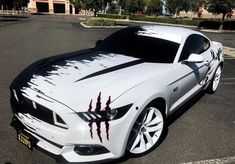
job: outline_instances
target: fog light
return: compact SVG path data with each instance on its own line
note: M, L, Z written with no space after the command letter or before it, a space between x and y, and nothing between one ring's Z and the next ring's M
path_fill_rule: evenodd
M109 152L105 147L98 145L76 145L74 148L74 152L75 152L80 155L95 155L109 153Z

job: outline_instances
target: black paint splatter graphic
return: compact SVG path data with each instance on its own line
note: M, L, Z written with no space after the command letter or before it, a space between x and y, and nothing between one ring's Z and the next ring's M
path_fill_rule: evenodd
M207 61L209 62L205 65L208 67L204 80L200 83L198 84L202 85L207 84L209 81L209 77L213 71L211 66L212 64L211 63L215 60L221 60L219 58L221 51L222 53L221 49L219 49L217 54L217 56L213 50L210 51L212 59L210 60L212 61Z
M97 119L93 119L93 118L89 121L88 125L90 129L90 135L93 140L93 123L96 123L97 129L96 128L97 136L98 136L101 143L103 142L103 140L101 134L101 121L105 121L106 135L107 140L109 140L109 124L108 119L103 120L98 118ZM110 95L106 103L106 107L103 109L105 109L104 111L100 110L102 109L101 96L101 92L100 92L97 98L95 110L93 112L92 109L92 99L91 99L88 109L88 113L92 114L94 115L95 113L97 118L98 116L96 115L104 115L100 113L108 112L107 111L107 110L111 110L110 106L111 102L111 97Z

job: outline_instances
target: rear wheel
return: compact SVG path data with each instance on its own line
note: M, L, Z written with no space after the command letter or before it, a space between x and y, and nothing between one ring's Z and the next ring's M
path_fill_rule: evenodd
M160 110L158 108L151 106L149 106L145 108L136 121L133 127L129 138L128 143L127 149L130 155L135 156L140 156L145 154L149 152L160 144L164 137L166 133L167 129L165 114Z
M218 66L214 75L211 82L210 83L207 89L207 92L211 94L216 92L217 89L221 78L221 72L222 74L221 66Z

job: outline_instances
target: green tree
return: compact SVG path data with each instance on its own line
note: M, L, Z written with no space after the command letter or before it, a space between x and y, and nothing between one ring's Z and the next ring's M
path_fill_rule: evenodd
M103 0L103 6L104 12L106 15L107 6L111 4L112 2L112 0Z
M189 2L190 4L190 0L166 0L166 4L167 10L169 13L173 15L174 13L175 17L180 11L187 11L185 12L189 11L190 7Z
M118 14L121 15L122 13L122 9L126 9L126 1L124 0L118 0L118 4L119 8Z
M160 15L162 13L162 9L163 3L161 0L146 0L144 1L146 8L146 9L145 13L149 15Z
M144 10L144 4L143 0L126 0L125 2L125 6L126 10L130 13L134 13L141 12L141 14Z
M71 0L71 2L75 4L75 8L77 5L77 8L86 10L90 10L94 12L94 17L96 17L98 12L98 11L102 9L102 5L104 4L104 0Z
M205 0L191 0L189 3L189 7L192 12L198 12L199 8L203 6L205 2Z
M224 19L227 13L232 11L233 8L235 8L235 0L207 0L208 11L214 13L218 14L222 13L223 15L221 21L220 30L222 30L223 26Z
M82 8L82 0L69 0L71 4L72 3L74 5L75 9L75 11L80 11Z
M8 0L0 0L0 5L2 10L4 5L7 10L10 9L12 9L12 6L15 10L19 10L23 7L27 7L27 6L29 2L29 0L10 0L12 1Z

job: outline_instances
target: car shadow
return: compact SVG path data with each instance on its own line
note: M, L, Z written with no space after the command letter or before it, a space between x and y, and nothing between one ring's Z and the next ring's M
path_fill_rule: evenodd
M168 121L168 126L169 126L173 123L180 117L185 113L195 104L205 95L205 91L204 90L199 92L195 95L189 100L185 103L179 108L169 116Z

